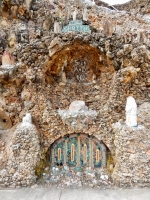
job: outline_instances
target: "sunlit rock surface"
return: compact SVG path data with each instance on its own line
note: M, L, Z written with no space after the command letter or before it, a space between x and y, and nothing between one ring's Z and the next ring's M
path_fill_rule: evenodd
M88 127L88 125L92 124L93 120L96 118L97 114L98 113L94 110L88 109L87 105L86 107L84 101L75 101L71 103L68 110L62 110L60 109L59 108L58 113L61 117L64 123L65 123L73 129L73 130L80 131Z
M62 0L43 0L39 1L23 0L1 0L0 6L0 112L0 187L12 187L29 186L35 183L46 185L43 179L45 172L53 174L60 170L63 162L59 162L55 170L49 171L52 161L50 154L52 145L59 140L65 141L72 135L86 134L86 138L95 138L106 145L106 169L97 168L99 176L94 172L92 167L81 176L83 184L89 187L97 187L117 185L121 187L150 187L150 181L149 177L150 171L149 161L150 155L149 136L150 118L149 113L150 91L150 53L149 46L150 42L149 1L145 0L131 1L124 5L117 5L112 7L99 0L82 2L73 0L66 1ZM71 180L67 181L68 176L62 177L59 187L82 185L77 177L80 173L72 173L66 170ZM132 96L136 99L137 107L137 124L135 113L132 112L133 104L130 113L127 111L128 119L126 125L126 98ZM93 160L100 158L96 145L93 149ZM59 150L60 156L63 160L64 150L64 142ZM87 152L92 148L92 141L87 143ZM84 139L81 148L83 154L86 150ZM74 144L74 157L78 151L77 146ZM66 32L60 31L69 24L69 28ZM71 149L69 145L68 150L68 160L70 157ZM58 149L54 149L57 156ZM99 177L98 181L92 177ZM95 2L94 6L88 4ZM42 181L37 183L37 178ZM115 129L113 123L117 125ZM82 102L75 102L81 100Z

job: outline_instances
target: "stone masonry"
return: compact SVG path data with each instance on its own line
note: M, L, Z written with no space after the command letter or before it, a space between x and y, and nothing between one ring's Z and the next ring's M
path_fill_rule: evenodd
M97 112L96 118L87 124L80 132L95 137L106 145L111 156L111 162L107 161L107 166L112 184L122 187L150 187L150 121L149 119L150 105L150 24L148 19L149 10L137 14L127 12L125 4L123 10L115 11L103 6L96 5L92 6L87 5L88 21L83 21L83 25L88 25L92 33L73 32L61 33L54 33L54 22L58 22L60 29L68 25L72 18L71 13L75 10L75 5L78 10L77 19L82 21L82 11L85 4L76 5L72 2L69 4L64 1L29 1L2 0L0 4L0 123L0 187L9 187L30 186L36 183L38 179L42 177L44 170L48 168L50 160L48 157L51 145L60 138L62 138L67 135L78 134L78 130L74 130L66 124L64 124L58 112L59 109L68 110L71 103L76 100L84 101L87 107ZM125 125L125 110L126 100L128 96L133 96L138 106L138 128L131 128ZM22 118L29 112L32 117L32 126L22 126ZM138 9L141 1L131 1L130 4L135 3L132 9Z

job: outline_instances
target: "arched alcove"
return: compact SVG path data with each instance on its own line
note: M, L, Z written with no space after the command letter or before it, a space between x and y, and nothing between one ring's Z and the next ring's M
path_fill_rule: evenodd
M92 183L94 184L94 186L101 184L104 185L109 185L111 182L111 170L109 166L113 164L113 160L111 156L111 153L107 147L104 143L93 136L81 133L67 135L55 141L50 147L48 151L49 159L49 170L45 173L43 177L44 181L50 184L56 184L60 186L65 186L69 183L72 186L76 186L80 185L85 186Z
M75 41L74 43L65 45L60 49L57 50L54 55L51 56L50 60L45 63L43 67L45 72L45 79L47 83L50 83L54 81L60 80L60 77L64 76L64 72L68 83L91 83L96 80L100 77L101 73L111 73L111 74L115 71L112 62L112 60L110 59L102 52L96 47L93 47L92 45L85 43L82 41Z
M64 137L58 140L51 145L50 162L51 167L61 167L59 168L66 166L77 169L82 170L86 167L99 168L105 168L107 164L107 156L106 147L103 143L103 142L96 139L95 137L84 134L72 134Z

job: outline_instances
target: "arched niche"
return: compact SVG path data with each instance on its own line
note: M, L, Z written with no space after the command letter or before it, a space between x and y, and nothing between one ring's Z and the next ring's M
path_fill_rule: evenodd
M97 169L104 168L108 168L110 164L111 155L110 151L104 143L93 136L88 135L81 133L83 134L78 133L80 134L75 134L67 135L62 138L59 139L52 144L50 148L50 168L59 168L60 170L65 168L66 166L71 169L77 171L83 171L90 167L90 168Z
M45 79L47 83L52 83L52 82L60 80L64 74L65 72L65 77L67 80L67 82L84 83L91 83L96 80L100 77L101 73L108 73L106 72L112 73L115 71L112 62L112 60L110 59L102 52L96 47L94 47L88 44L84 43L80 41L77 41L72 44L65 45L61 50L57 51L56 52L44 65L43 67L45 75Z

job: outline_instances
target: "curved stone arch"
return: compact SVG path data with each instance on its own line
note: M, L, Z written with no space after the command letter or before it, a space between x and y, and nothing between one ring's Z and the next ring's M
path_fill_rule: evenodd
M110 157L112 154L106 144L101 140L100 140L94 136L90 136L84 133L78 134L72 133L74 134L66 134L64 137L60 137L51 144L48 151L49 152L51 161L53 163L52 167L54 164L54 159L56 159L57 155L56 157L57 152L53 149L56 147L56 144L60 153L60 147L61 149L61 155L62 156L58 155L63 158L65 163L64 165L66 165L66 160L67 160L63 154L65 150L69 147L66 147L67 143L66 144L64 143L69 140L67 139L73 138L73 139L78 137L78 138L82 138L82 137L87 138L90 145L92 145L92 140L94 143L94 145L98 143L99 143L102 155L102 158L101 167L106 168L106 167L109 168L108 164L111 164L109 163L108 162L108 156ZM79 145L80 147L81 148L81 139L79 143L79 139L77 139L75 144L73 145ZM77 166L79 166L78 164L79 162L77 157L76 160ZM89 160L91 159L90 157L87 158L90 159L86 162L93 162ZM78 150L76 150L76 154L78 151ZM90 147L86 144L89 147L87 148L92 148ZM111 158L112 160L114 159L112 158ZM83 143L82 146L83 148ZM63 148L62 146L63 144ZM81 150L80 148L80 152ZM95 158L91 158L93 159ZM95 149L95 146L94 147ZM96 157L96 154L95 155ZM113 163L114 165L114 162ZM62 166L62 163L61 164ZM92 165L93 167L93 164Z
M115 71L112 60L106 54L101 51L99 47L95 46L84 40L84 38L76 39L75 39L71 41L65 41L65 42L61 39L57 37L51 42L51 43L49 47L49 53L50 59L43 66L44 72L46 76L46 80L48 79L48 75L50 77L57 77L57 79L64 70L65 73L70 72L73 65L77 65L79 66L84 64L80 63L82 59L84 61L86 66L89 65L88 69L87 70L87 74L89 74L89 78L90 80L93 73L93 78L99 76L100 72L105 72L110 71L114 72ZM86 77L77 75L76 77L80 82L80 78L86 78ZM94 40L93 38L93 43L98 45L98 41ZM79 70L76 70L76 73L79 73ZM86 71L86 69L83 70Z

